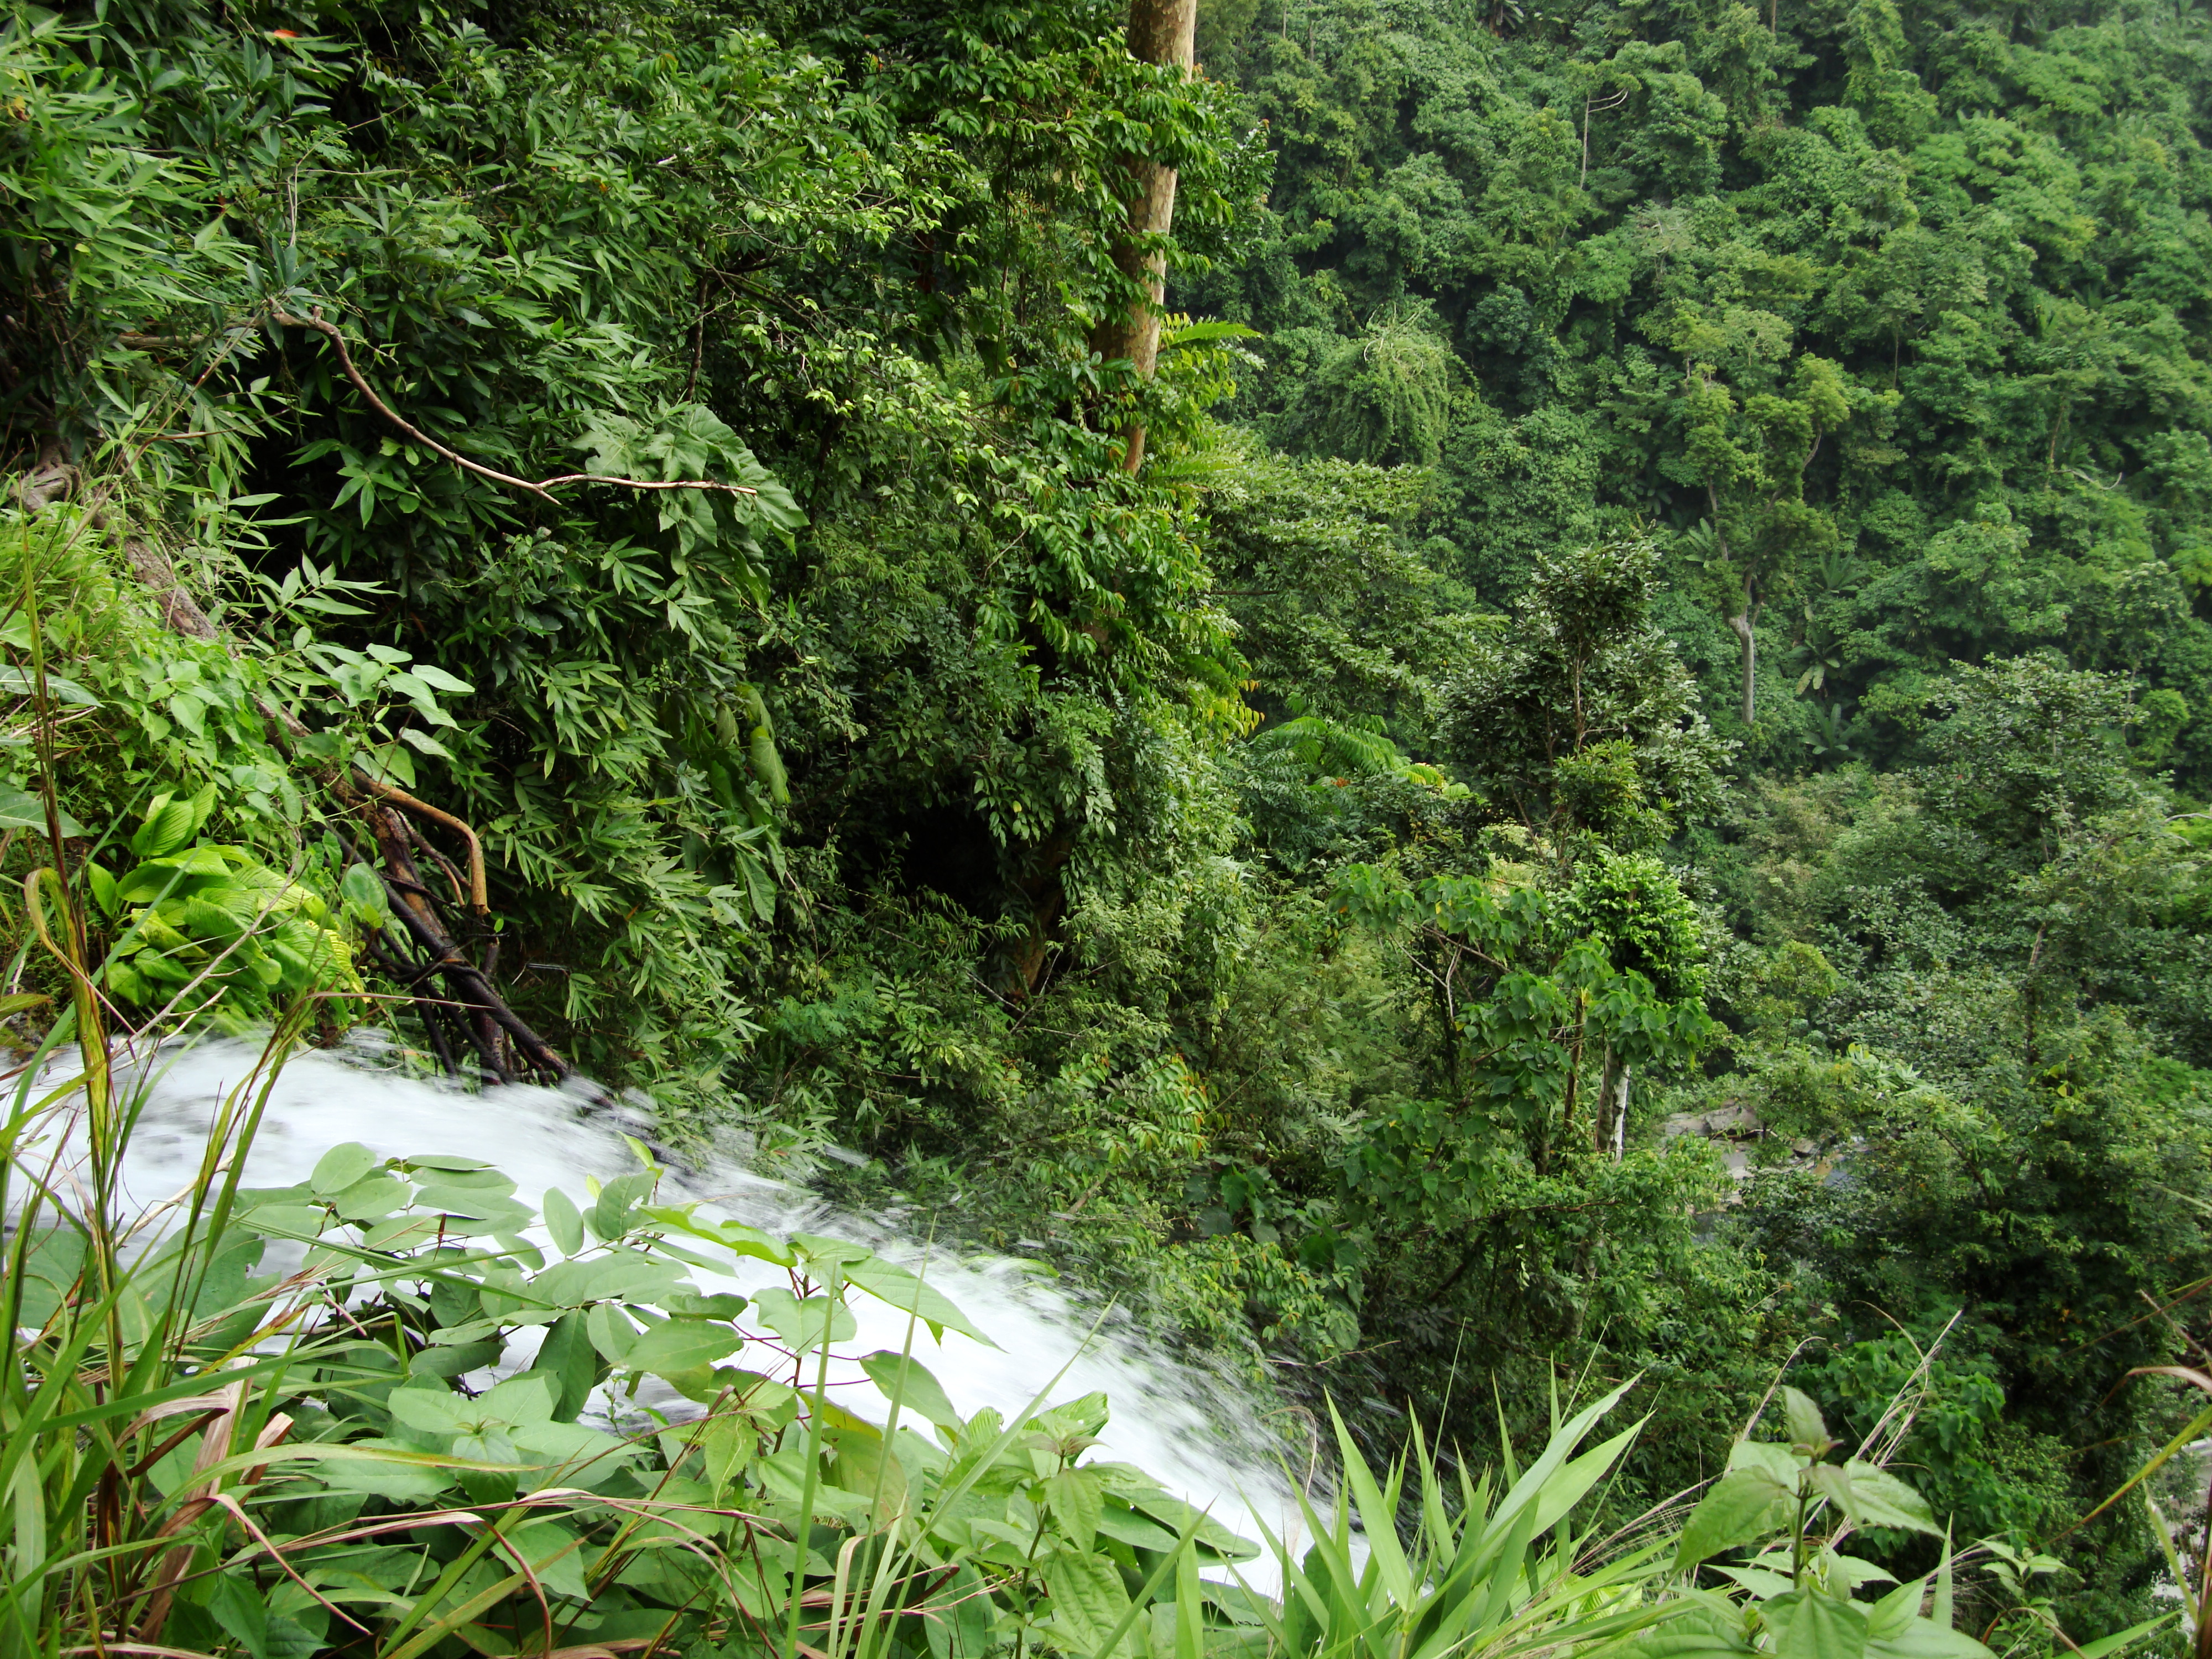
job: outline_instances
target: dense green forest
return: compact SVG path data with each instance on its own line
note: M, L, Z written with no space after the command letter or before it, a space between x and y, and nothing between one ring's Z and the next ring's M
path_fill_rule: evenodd
M2211 1522L2190 1459L2100 1509L2198 1409L2186 1379L2130 1376L2212 1355L2212 20L2148 0L1200 0L1189 75L1101 0L98 0L13 11L0 34L0 398L5 401L0 851L9 880L10 1020L25 1042L100 1021L255 1030L318 988L317 1041L374 1018L444 1070L642 1090L672 1145L741 1132L759 1165L917 1203L965 1242L1038 1255L1312 1419L1333 1401L1379 1457L1418 1419L1438 1443L1543 1440L1556 1412L1624 1382L1646 1425L1602 1504L1619 1520L1698 1487L1784 1376L1853 1444L1918 1400L1898 1459L1957 1539L2048 1550L2054 1616L2082 1642L2136 1623ZM1869 1553L1903 1577L1936 1565L1930 1539L1875 1523ZM54 945L34 870L52 866L76 916ZM194 856L189 899L143 872ZM2024 1617L1990 1645L2061 1639Z

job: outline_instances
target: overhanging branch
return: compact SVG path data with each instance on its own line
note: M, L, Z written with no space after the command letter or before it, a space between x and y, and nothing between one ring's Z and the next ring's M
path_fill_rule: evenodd
M621 477L581 473L562 475L533 482L481 465L429 436L396 411L376 393L356 366L341 330L324 319L319 307L305 319L277 309L268 313L271 320L282 325L307 329L325 335L335 344L344 374L365 399L378 413L417 443L467 471L553 502L552 489L572 483L598 483L638 490L705 490L750 496L757 495L757 489L709 480L652 481Z

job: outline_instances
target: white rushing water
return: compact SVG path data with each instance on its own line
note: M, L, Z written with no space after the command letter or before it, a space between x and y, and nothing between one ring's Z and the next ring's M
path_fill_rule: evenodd
M1096 1455L1129 1462L1256 1543L1259 1521L1286 1537L1295 1509L1272 1453L1254 1431L1261 1409L1235 1378L1176 1361L1141 1340L1126 1320L1091 1330L1097 1318L1022 1263L926 1246L890 1216L856 1216L800 1188L757 1175L734 1158L712 1158L692 1169L671 1164L672 1197L780 1236L799 1231L849 1239L923 1274L1000 1345L993 1349L948 1329L940 1345L917 1327L914 1350L964 1415L988 1407L1011 1417L1050 1384L1048 1404L1103 1390L1112 1411ZM605 1179L640 1167L623 1133L650 1136L648 1121L574 1092L514 1085L477 1091L369 1068L330 1054L311 1053L292 1060L279 1076L248 1158L244 1184L267 1188L302 1182L332 1146L358 1141L384 1158L438 1153L478 1159L503 1171L534 1207L556 1187L586 1207L585 1177ZM209 1042L149 1057L154 1081L126 1155L118 1204L124 1215L174 1195L192 1180L218 1103L252 1070L258 1051L242 1043ZM842 1351L854 1356L903 1346L908 1318L865 1296L853 1297L860 1331ZM880 1420L884 1403L849 1363L831 1371L841 1404ZM1272 1565L1266 1552L1244 1574L1255 1589L1272 1588ZM727 1281L743 1291L781 1278L761 1263L759 1276ZM702 1290L724 1288L698 1272Z

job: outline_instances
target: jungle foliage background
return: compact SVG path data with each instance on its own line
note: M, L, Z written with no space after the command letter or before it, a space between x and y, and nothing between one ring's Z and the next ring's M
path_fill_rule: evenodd
M1861 1433L1946 1329L1906 1461L1957 1534L2051 1542L2071 1630L2131 1623L2163 1565L2135 1502L2069 1531L2180 1419L2139 1365L2200 1361L2210 1282L2212 629L2211 28L2166 0L1207 1L1194 80L1133 61L1101 3L98 2L14 11L0 40L1 393L15 489L5 532L11 689L38 652L70 693L58 774L71 832L137 823L161 793L198 800L207 834L335 892L346 860L331 769L354 763L475 825L488 855L505 995L592 1074L651 1093L673 1136L744 1128L763 1161L924 1201L957 1237L1042 1255L1273 1387L1294 1425L1330 1394L1388 1443L1409 1408L1453 1434L1547 1422L1549 1394L1636 1377L1654 1419L1615 1500L1627 1511L1706 1478L1779 1369ZM1177 167L1165 346L1152 379L1091 349L1131 289L1115 258L1132 156ZM424 436L502 473L720 479L757 493L516 489L453 465ZM0 750L10 873L34 862L36 754ZM368 404L317 316L410 431Z

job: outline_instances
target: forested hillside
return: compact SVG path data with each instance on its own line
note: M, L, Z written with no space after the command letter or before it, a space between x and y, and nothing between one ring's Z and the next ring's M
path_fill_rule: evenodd
M1294 1423L1341 1406L1368 1446L1521 1437L1619 1382L1650 1420L1601 1504L1620 1522L1716 1476L1784 1372L1851 1445L1918 1401L1899 1458L1955 1537L2052 1552L2039 1594L2084 1641L2135 1624L2208 1522L2189 1459L2099 1510L2197 1411L2165 1366L2205 1364L2212 1254L2212 23L2166 0L1200 0L1193 74L1146 42L1168 8L1071 0L100 2L12 10L0 40L0 398L6 401L0 840L16 1036L386 1026L422 1070L642 1091L672 1145L742 1134L758 1165L915 1204L950 1237L1032 1255L1261 1382ZM1876 1523L1862 1548L1902 1577L1935 1568L1931 1540ZM2058 1642L2023 1592L1991 1646Z

